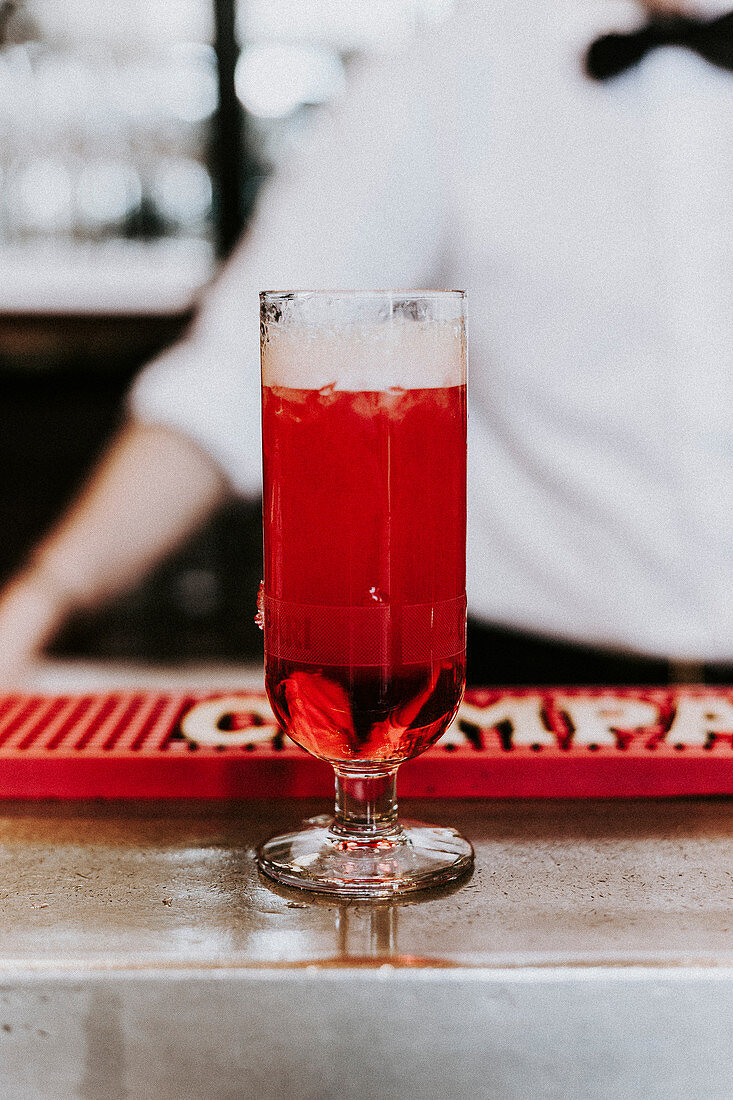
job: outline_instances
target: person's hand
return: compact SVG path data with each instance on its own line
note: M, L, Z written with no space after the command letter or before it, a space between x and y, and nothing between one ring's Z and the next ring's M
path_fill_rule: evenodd
M65 616L64 602L52 583L39 571L30 570L15 577L0 593L0 690L6 690L22 688L34 661L59 628Z

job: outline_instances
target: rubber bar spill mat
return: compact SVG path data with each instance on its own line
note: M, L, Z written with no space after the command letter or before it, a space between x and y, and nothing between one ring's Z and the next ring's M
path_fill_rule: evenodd
M455 722L435 746L400 769L400 797L509 797L649 796L733 793L733 689L701 687L678 689L633 689L473 690L468 693ZM332 791L332 769L298 749L278 728L264 695L251 694L125 692L63 695L0 695L0 798L57 797L216 797L260 798L329 795Z

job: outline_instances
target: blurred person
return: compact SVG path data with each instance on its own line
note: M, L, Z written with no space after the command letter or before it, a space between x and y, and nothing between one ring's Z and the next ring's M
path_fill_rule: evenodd
M339 107L320 118L310 142L265 186L254 222L206 298L187 337L144 369L130 392L127 422L76 502L0 596L0 678L11 684L72 612L97 605L136 582L230 495L260 492L258 298L259 289L457 286L469 292L469 676L475 683L654 682L690 677L733 679L733 218L733 72L675 42L681 16L712 20L726 10L713 0L692 4L614 0L497 0L461 6L449 24L404 54L366 66ZM607 32L633 33L651 17L672 32L637 51L634 38L627 67L607 80L591 80L583 68L588 45Z

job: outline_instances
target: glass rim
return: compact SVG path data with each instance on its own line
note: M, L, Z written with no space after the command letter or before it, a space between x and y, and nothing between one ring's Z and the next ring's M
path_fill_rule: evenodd
M452 297L462 299L466 297L466 291L454 289L384 289L362 290L347 289L291 290L264 290L259 292L259 296L262 301L290 300L297 298L326 297L355 298L401 298L411 300L423 300Z

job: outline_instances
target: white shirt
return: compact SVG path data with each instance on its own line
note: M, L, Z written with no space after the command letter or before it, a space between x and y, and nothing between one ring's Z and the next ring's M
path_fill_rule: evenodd
M591 40L603 31L632 28L644 20L640 8L623 0L495 0L462 9L452 24L406 55L366 68L339 110L322 118L310 144L266 185L254 224L210 293L190 336L143 371L130 397L136 417L170 425L196 438L218 461L241 493L259 490L258 290L262 289L454 286L467 289L469 314L469 610L483 620L570 640L677 658L732 660L733 652L733 77L683 48L658 48L635 68L608 83L596 84L583 75L580 58Z

